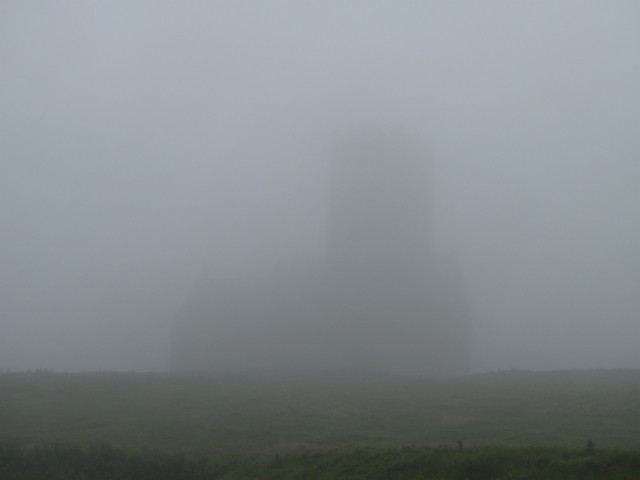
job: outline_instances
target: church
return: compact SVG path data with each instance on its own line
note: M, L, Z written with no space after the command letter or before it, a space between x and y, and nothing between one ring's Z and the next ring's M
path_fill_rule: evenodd
M192 290L173 326L172 361L174 370L248 371L255 370L353 370L428 375L458 375L468 373L470 365L471 319L455 255L434 253L432 246L433 173L430 160L420 140L404 132L363 129L342 136L336 140L331 165L325 256L322 262L307 267L283 268L265 277L251 278L208 278L206 272Z

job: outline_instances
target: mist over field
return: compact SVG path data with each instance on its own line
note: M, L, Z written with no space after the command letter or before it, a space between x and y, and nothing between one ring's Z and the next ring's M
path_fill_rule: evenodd
M324 1L175 2L142 0L137 2L0 2L0 370L168 370L172 322L205 264L212 278L262 276L284 264L305 265L325 257L330 157L336 137L363 126L411 133L427 145L433 169L433 251L457 254L473 323L472 372L500 369L640 368L640 32L640 4L633 1L444 2Z

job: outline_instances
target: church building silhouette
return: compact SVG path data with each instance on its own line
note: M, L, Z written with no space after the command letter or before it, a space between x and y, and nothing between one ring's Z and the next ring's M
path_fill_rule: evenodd
M172 363L175 370L241 371L246 370L372 370L406 374L453 375L468 373L470 365L471 319L455 255L434 253L432 246L433 179L431 162L419 140L405 132L361 129L337 138L332 159L325 259L320 264L306 268L284 268L264 278L209 278L205 273L191 292L174 324L172 343Z

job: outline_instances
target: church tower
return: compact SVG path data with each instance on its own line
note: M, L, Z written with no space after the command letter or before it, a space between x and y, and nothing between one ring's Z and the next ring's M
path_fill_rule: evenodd
M382 131L374 129L362 129L339 138L336 142L331 166L330 199L327 239L327 258L330 265L346 268L406 269L417 263L423 264L430 252L431 238L432 173L430 161L419 139L400 131Z
M415 136L396 130L359 129L336 140L332 159L327 234L327 289L328 321L332 321L346 341L344 351L350 368L370 368L410 373L459 374L469 370L470 337L470 319L461 278L455 257L432 252L432 231L433 179L431 161L421 141Z

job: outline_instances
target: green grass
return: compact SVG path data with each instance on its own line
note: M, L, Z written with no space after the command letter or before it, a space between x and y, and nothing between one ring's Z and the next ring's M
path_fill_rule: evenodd
M15 440L26 446L43 442L106 443L126 448L209 453L235 451L282 452L350 446L454 445L460 439L465 445L548 446L581 448L589 438L600 448L640 448L640 370L533 372L513 371L446 379L347 373L180 374L100 373L69 374L42 372L0 374L0 440Z
M56 479L97 479L183 480L230 479L369 479L373 480L434 479L479 480L596 479L636 480L640 471L640 452L610 451L591 453L586 451L557 448L509 448L486 447L463 451L444 448L408 447L399 449L381 448L335 449L330 451L279 455L257 455L239 454L205 458L188 458L181 454L152 451L131 452L104 445L82 448L71 445L51 445L26 448L11 444L0 444L0 477L9 480Z
M0 476L3 480L56 479L303 479L639 479L640 473L640 370L602 370L596 371L526 372L512 371L447 379L356 373L149 374L133 373L95 373L69 374L45 372L0 373ZM594 442L595 449L586 449L588 439Z

